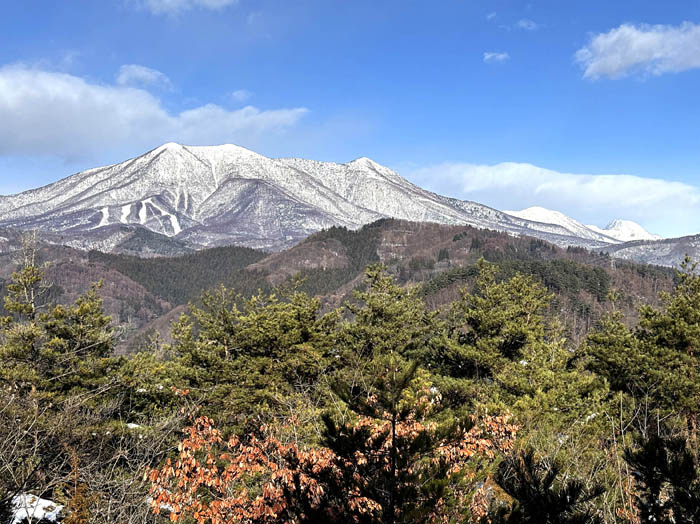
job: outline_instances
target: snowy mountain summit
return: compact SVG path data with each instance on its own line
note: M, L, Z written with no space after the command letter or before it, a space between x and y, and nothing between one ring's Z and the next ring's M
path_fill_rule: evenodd
M505 211L507 214L534 221L558 225L570 231L578 237L614 243L642 240L659 240L663 237L649 233L638 223L628 220L615 219L604 230L594 225L584 225L560 212L536 206L518 211Z
M477 203L441 196L414 185L392 170L364 157L344 164L292 158L272 159L236 145L195 146L167 143L142 155L118 164L83 171L44 187L9 196L0 196L0 227L15 229L35 229L54 237L54 241L85 249L112 250L127 237L137 231L192 249L232 244L275 250L287 247L315 232L333 226L344 226L353 229L385 217L494 229L512 234L536 236L559 245L577 245L599 249L619 241L609 233L588 228L560 214L538 208L507 214Z
M575 220L560 212L537 206L533 206L519 211L505 211L506 214L529 220L542 223L559 225L578 237L605 242L612 243L616 241L608 235L602 230L593 230L588 226L586 226Z
M605 229L601 229L594 225L587 225L588 228L599 232L623 242L643 240L659 240L663 237L648 232L638 223L629 220L615 219L609 223Z

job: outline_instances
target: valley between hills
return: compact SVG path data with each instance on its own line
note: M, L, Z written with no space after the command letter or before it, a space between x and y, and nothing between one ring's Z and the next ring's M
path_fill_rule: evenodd
M466 226L453 226L388 219L383 219L355 230L337 226L314 234L289 249L273 253L237 246L217 247L170 256L140 257L135 255L154 237L170 247L174 241L144 231L123 254L86 251L41 242L39 251L41 259L48 263L47 279L52 285L53 300L68 303L87 291L92 282L105 281L100 291L107 312L121 328L120 349L128 353L146 347L149 337L158 336L168 342L171 322L204 292L223 285L249 297L259 292L268 293L278 286L297 284L301 290L321 297L330 306L339 306L361 284L367 265L382 262L402 285L418 287L427 304L434 309L456 300L460 286L470 285L476 275L475 266L480 257L499 266L506 276L521 272L543 283L556 297L552 313L563 318L571 336L578 341L610 306L607 295L613 288L621 291L617 306L634 318L634 309L645 303L658 304L658 292L672 289L674 274L669 268L629 262L579 247L562 248L533 237L515 237L506 233ZM15 251L0 256L0 282L7 282L16 266ZM19 243L21 235L16 234L14 241Z

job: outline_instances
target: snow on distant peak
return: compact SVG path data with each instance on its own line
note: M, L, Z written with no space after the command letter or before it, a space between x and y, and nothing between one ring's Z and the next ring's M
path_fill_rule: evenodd
M504 211L509 215L533 221L558 225L570 231L577 236L584 238L591 238L602 239L612 243L639 240L659 240L660 236L649 233L640 225L633 221L618 219L614 220L604 229L594 225L584 225L577 221L558 211L552 210L537 206L535 206L519 211Z
M370 166L375 167L373 166L384 167L382 166L381 166L371 159L367 157L360 157L350 162L349 165L357 165Z
M563 213L538 206L534 206L518 211L503 211L507 214L519 218L541 223L559 225L577 237L606 242L615 243L615 239L603 231L599 230L594 230L569 217Z
M245 147L234 144L220 144L222 145L208 146L183 146L187 149L196 153L201 153L205 155L224 156L230 155L234 157L248 157L266 159L264 156Z
M173 154L193 154L209 161L215 161L224 158L234 159L243 157L264 158L259 154L252 151L244 147L233 144L224 144L212 146L194 146L181 144L174 142L168 142L156 148L149 153L152 156L165 152Z
M346 164L349 168L353 169L364 170L364 171L368 170L375 171L382 174L386 174L392 171L388 168L379 164L371 159L367 157L360 157Z
M629 220L615 219L609 223L604 230L594 225L587 225L588 228L614 238L623 242L639 240L659 240L663 237L648 232L638 223Z
M552 210L538 206L534 206L518 211L512 211L506 210L504 212L512 216L545 223L556 224L564 226L572 220L564 214L558 211Z
M144 228L191 245L196 249L234 243L268 249L282 248L321 229L336 225L355 229L383 217L494 229L516 235L531 235L563 246L579 245L596 249L620 243L607 233L590 229L560 212L534 207L506 214L479 204L446 197L424 190L400 176L397 172L364 156L347 163L321 162L296 158L271 159L238 145L194 146L168 142L142 155L118 164L81 172L39 189L0 198L0 226L21 229L39 229L53 233L70 232L78 246L111 251L127 229Z
M168 142L156 148L152 151L153 154L157 154L167 150L175 150L182 149L183 145L173 142Z
M402 185L408 183L406 180L393 170L376 162L368 157L360 157L346 164L347 167L353 170L357 170L367 172L374 172L395 182L402 184Z

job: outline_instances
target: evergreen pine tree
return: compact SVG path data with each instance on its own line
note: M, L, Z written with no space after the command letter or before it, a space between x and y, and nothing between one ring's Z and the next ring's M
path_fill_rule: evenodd
M638 492L636 496L636 503L641 524L688 524L700 522L700 481L695 456L687 446L685 439L663 437L656 435L646 439L638 439L638 449L627 449L624 458L633 470L638 486Z
M640 319L637 329L631 331L623 324L621 315L614 313L603 318L595 331L588 336L586 351L592 357L590 368L606 377L614 388L635 395L647 396L652 402L652 407L666 414L678 413L683 417L692 449L698 449L698 411L700 404L700 354L700 278L696 270L696 265L687 256L682 264L682 270L677 273L678 283L673 292L660 294L665 307L642 306L639 311Z
M595 524L603 521L584 508L586 504L601 495L604 491L600 486L587 491L579 480L559 480L560 470L558 465L545 460L537 461L532 451L528 451L509 456L499 466L495 479L496 483L514 500L510 507L496 506L489 517L492 524Z
M473 292L462 290L461 298L452 305L450 328L451 333L449 350L442 356L441 369L451 376L481 379L491 379L510 361L519 360L528 344L544 339L546 326L544 314L552 296L541 286L535 284L531 278L518 274L508 280L498 281L497 268L481 259L477 266L479 272Z

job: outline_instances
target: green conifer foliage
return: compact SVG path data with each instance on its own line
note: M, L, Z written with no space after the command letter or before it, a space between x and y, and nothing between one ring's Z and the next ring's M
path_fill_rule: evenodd
M625 450L625 460L633 470L639 489L636 499L640 522L644 524L692 524L700 521L700 481L694 453L688 448L685 439L654 436L647 439L638 438L638 448Z
M662 293L664 307L658 309L647 305L639 309L640 319L637 329L630 331L625 327L619 314L614 313L603 318L595 331L588 336L586 352L592 357L590 368L606 377L614 388L636 395L650 398L654 408L666 414L678 414L682 416L693 446L697 448L697 419L700 406L700 353L700 277L696 270L696 264L686 257L678 274L678 284L672 293Z
M560 469L557 464L545 460L537 461L533 453L529 451L510 456L500 464L494 481L514 500L510 507L495 507L489 519L492 524L596 524L602 521L584 506L599 496L604 492L600 486L587 490L580 481L574 479L564 480L559 479Z
M96 284L86 293L69 306L47 304L43 302L51 286L44 282L44 269L38 265L36 239L29 236L24 238L20 268L13 273L5 301L5 309L10 315L1 320L3 330L0 342L0 361L4 362L0 370L0 379L16 388L28 388L35 394L62 399L73 388L89 389L104 378L105 371L112 363L109 358L114 348L115 337L110 318L104 312L98 291L101 284Z
M347 312L351 318L341 326L337 344L344 351L343 358L369 360L378 355L396 353L406 358L413 359L421 357L430 345L436 333L436 313L428 312L415 289L406 289L398 285L382 264L367 267L365 282L367 289L354 291L355 301L347 304Z
M175 341L171 349L178 358L178 363L183 375L183 384L199 402L206 400L206 412L216 414L218 420L225 418L226 427L246 423L257 427L260 417L267 419L281 411L308 419L308 406L314 404L319 378L328 367L328 354L332 345L332 334L336 319L336 314L320 315L320 300L299 291L295 288L281 288L269 295L261 294L245 299L221 286L217 291L203 295L202 307L193 307L190 315L184 315L173 325L172 334Z
M450 323L451 335L450 353L445 360L448 374L458 377L490 379L510 361L521 359L528 345L543 339L545 335L545 315L551 296L542 286L536 284L528 277L517 274L509 280L498 281L496 267L481 260L478 264L479 275L473 292L462 291L461 299L453 304Z
M373 265L366 270L366 289L355 292L355 302L348 306L349 317L339 328L337 347L338 364L333 389L343 404L334 407L324 419L323 443L340 458L339 464L353 464L353 468L341 467L344 475L334 487L339 507L346 507L346 493L356 493L376 503L375 510L359 516L361 522L437 522L464 514L474 488L474 476L468 483L464 461L471 460L471 453L443 453L448 450L470 445L468 434L474 423L467 406L455 406L445 399L431 371L421 366L432 348L444 342L443 325L434 313L428 312L415 292L398 286L382 265ZM498 430L515 431L513 426L503 425ZM494 437L492 449L499 449ZM346 522L357 516L348 514Z
M437 521L431 517L436 513L450 514L449 507L460 502L456 496L461 490L470 491L467 485L459 486L463 476L461 472L453 472L451 458L438 452L458 444L473 425L469 417L456 418L441 424L430 424L441 408L436 390L426 396L421 393L427 384L425 373L419 370L416 363L411 363L394 353L374 358L363 383L342 383L336 386L336 391L349 408L347 421L339 424L330 416L325 417L325 428L323 442L339 459L343 476L334 483L331 494L340 508L348 508L345 499L348 493L355 493L376 503L373 511L359 517L361 522L392 523L412 523ZM354 515L350 512L343 521L353 521Z

